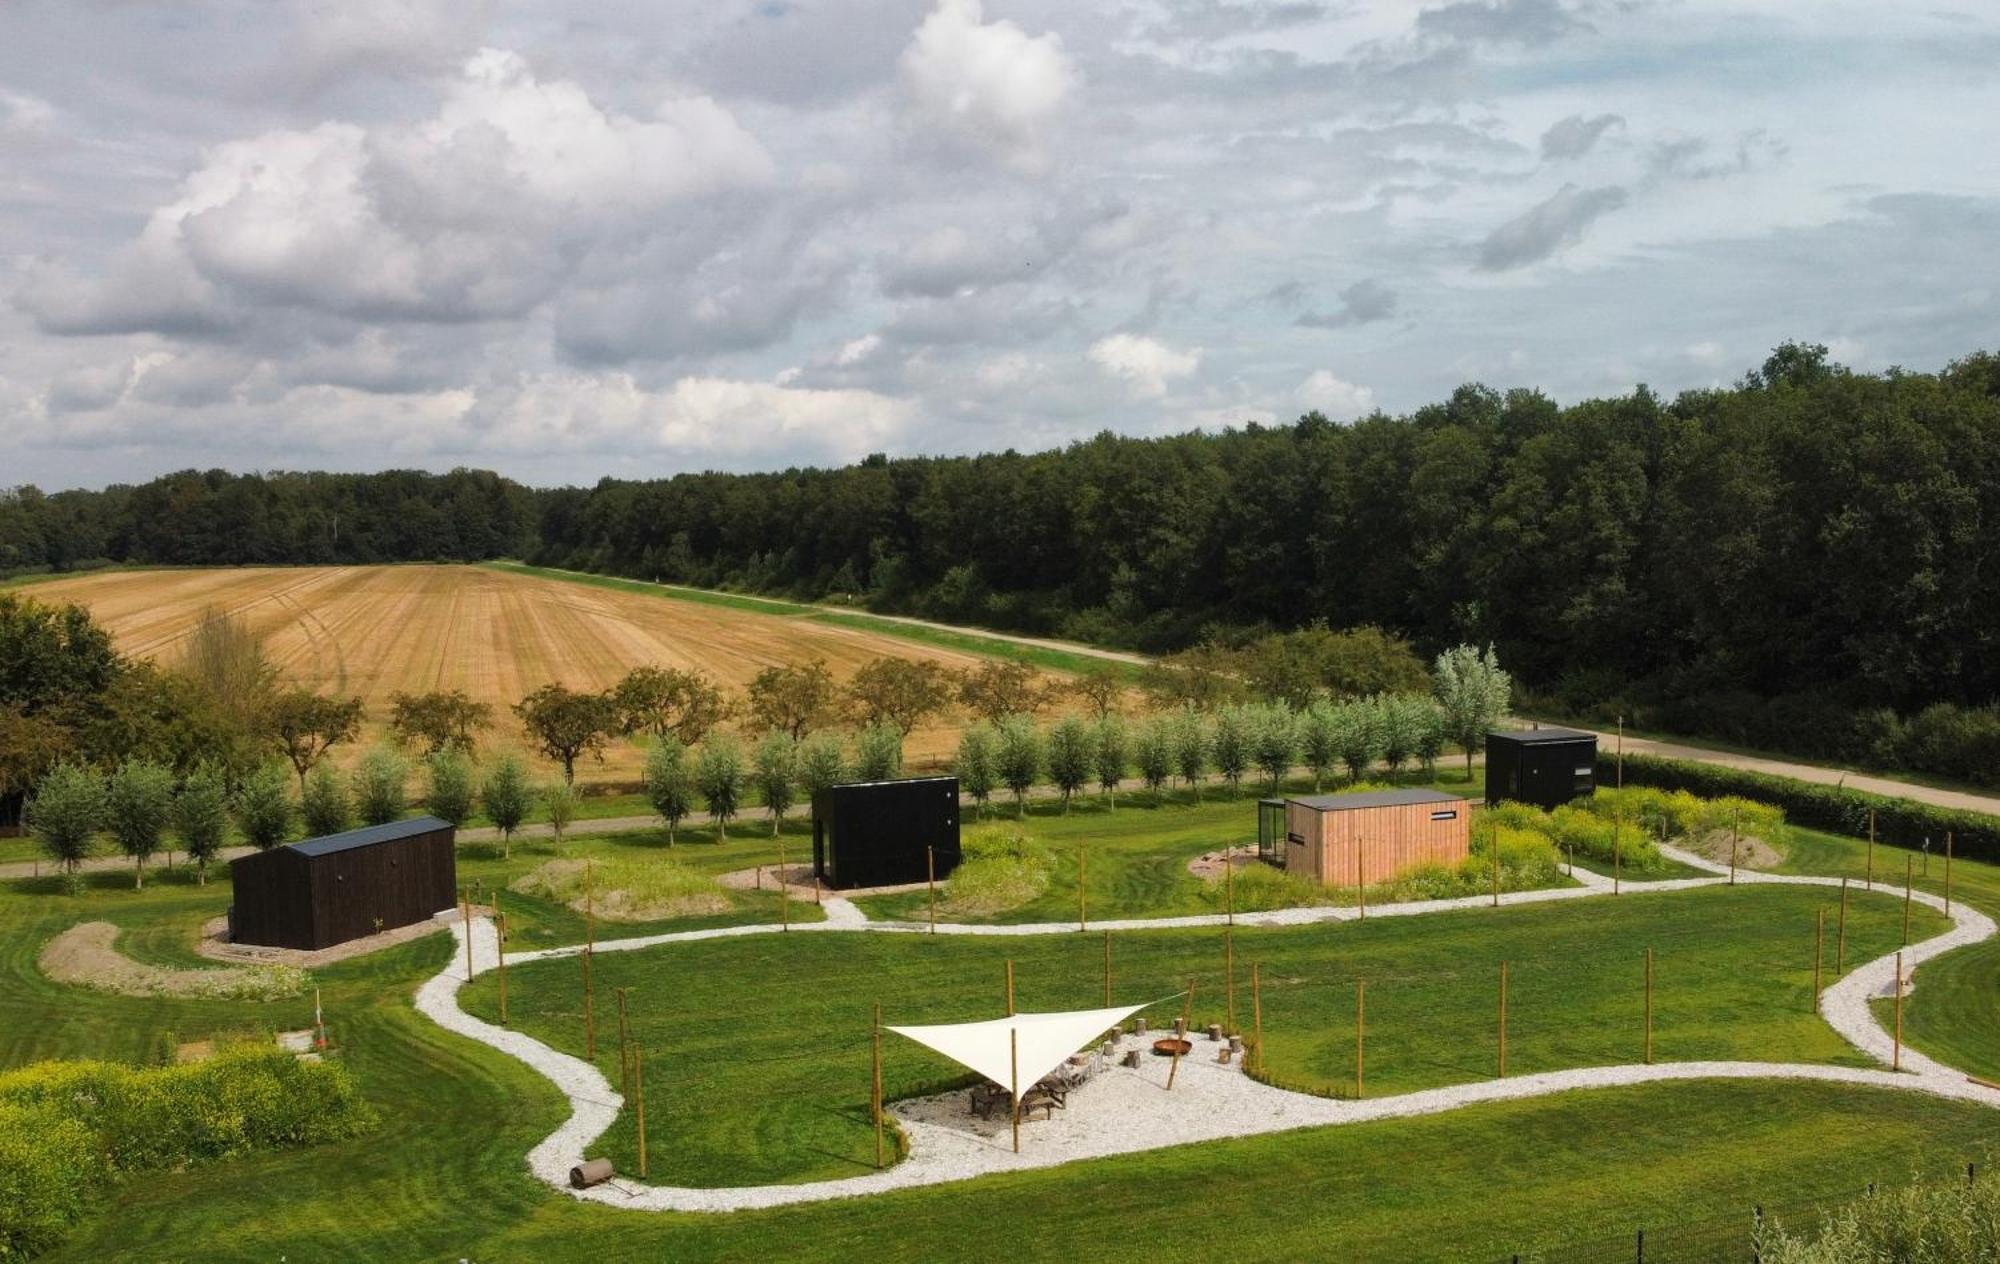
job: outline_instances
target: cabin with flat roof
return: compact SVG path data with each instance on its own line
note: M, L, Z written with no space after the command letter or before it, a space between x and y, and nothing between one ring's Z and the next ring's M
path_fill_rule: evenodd
M1549 810L1593 793L1597 741L1596 734L1571 729L1550 727L1522 731L1490 732L1486 739L1486 804L1492 806L1504 801L1517 801Z
M235 900L228 916L232 943L314 950L426 920L456 904L454 826L436 817L422 817L356 829L277 847L238 858L229 864Z
M1284 803L1285 839L1281 857L1284 870L1330 887L1356 887L1386 882L1424 864L1455 865L1469 856L1470 803L1462 798L1429 789L1398 789L1288 798Z
M960 859L959 782L950 776L835 785L813 795L814 871L824 883L839 890L925 882L931 875L942 881L957 867Z

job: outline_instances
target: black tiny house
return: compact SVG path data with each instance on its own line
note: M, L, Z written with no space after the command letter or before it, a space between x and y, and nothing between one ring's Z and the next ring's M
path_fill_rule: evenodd
M429 919L457 902L453 826L439 818L421 817L310 839L238 858L229 865L235 900L230 912L231 939L238 943L313 950Z
M1486 739L1486 802L1489 807L1504 801L1516 801L1550 809L1594 792L1595 734L1562 728L1541 728L1525 731L1489 732Z
M936 878L944 879L960 860L959 785L955 776L836 785L814 794L814 868L821 880L836 888L873 887L925 881L934 860Z

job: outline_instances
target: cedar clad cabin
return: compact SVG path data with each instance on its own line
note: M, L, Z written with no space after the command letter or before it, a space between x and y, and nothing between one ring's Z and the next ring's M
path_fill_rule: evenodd
M935 878L942 879L955 869L960 859L959 786L956 776L835 785L813 795L815 873L829 886L844 889L925 882L935 864Z
M1422 864L1455 865L1469 855L1469 822L1471 806L1467 800L1429 789L1400 789L1292 798L1283 802L1285 833L1281 864L1286 872L1306 877L1329 887L1351 887L1388 881Z
M236 859L229 864L235 900L230 913L231 942L312 950L427 920L457 903L453 826L439 818L423 817L358 829L286 845Z
M1488 733L1486 741L1486 801L1489 806L1505 801L1518 801L1549 810L1593 793L1597 740L1595 734L1562 728L1540 728L1532 730Z

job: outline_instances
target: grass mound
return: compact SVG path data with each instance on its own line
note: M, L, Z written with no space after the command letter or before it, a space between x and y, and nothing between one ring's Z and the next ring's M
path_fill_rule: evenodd
M1053 869L1053 856L1048 846L1014 826L992 826L974 830L961 839L962 859L946 883L946 895L939 905L939 913L952 917L983 917L1023 905L1039 897L1049 886Z
M589 862L590 904L596 916L605 920L639 922L728 912L731 902L711 876L693 870L671 859L614 858ZM511 883L511 890L565 905L580 912L585 908L585 861L575 859L553 859Z

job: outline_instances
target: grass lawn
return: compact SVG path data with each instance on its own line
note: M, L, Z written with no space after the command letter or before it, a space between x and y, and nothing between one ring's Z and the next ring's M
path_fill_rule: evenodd
M1811 1012L1812 928L1820 891L1748 886L1294 928L1240 928L1234 933L1237 1019L1249 1022L1249 963L1260 963L1269 1072L1275 1081L1314 1092L1345 1093L1353 1081L1353 980L1368 979L1368 1091L1384 1095L1489 1077L1495 1069L1495 997L1499 962L1510 961L1509 1072L1638 1061L1643 1049L1643 949L1656 949L1654 1034L1657 1059L1749 1058L1869 1065ZM649 1128L676 1141L652 1153L655 1179L686 1184L746 1184L831 1178L865 1170L873 1155L867 1116L869 1005L879 999L888 1022L950 1022L1000 1013L1005 959L1015 961L1017 1005L1026 1010L1086 1007L1102 1001L1102 938L1091 933L1012 939L802 934L704 941L599 956L594 973L600 997L631 988L634 1036L664 1071L648 1081ZM1196 1025L1228 1019L1222 931L1123 931L1113 937L1114 1000L1167 997L1196 979ZM574 958L525 964L508 972L514 1025L559 1048L582 1054L581 970ZM916 1046L894 1042L885 1061L888 1096L911 1096L959 1082L963 1071ZM1851 964L1893 948L1900 938L1900 905L1882 895L1852 901L1848 931ZM604 1142L621 1169L636 1164L636 1139L625 1117ZM468 1010L495 1019L498 981L484 976L464 993ZM619 1078L616 1044L600 1039L597 1064L614 1084ZM1920 933L1934 933L1943 920L1929 913Z

